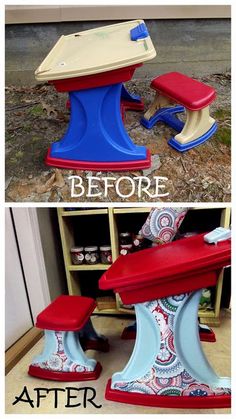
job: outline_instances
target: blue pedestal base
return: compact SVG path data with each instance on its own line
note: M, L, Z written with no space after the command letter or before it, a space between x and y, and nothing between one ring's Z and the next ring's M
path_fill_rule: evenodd
M138 95L131 94L126 88L123 84L122 86L121 93L121 100L129 102L137 103L138 104L142 103L141 97Z
M59 167L93 170L99 169L100 170L128 170L133 167L138 168L145 168L150 166L150 159L146 147L135 145L125 130L121 117L120 106L121 97L129 99L129 101L140 102L140 98L130 95L121 83L116 84L70 92L70 99L71 113L69 126L67 131L63 138L52 145L46 160L47 164Z

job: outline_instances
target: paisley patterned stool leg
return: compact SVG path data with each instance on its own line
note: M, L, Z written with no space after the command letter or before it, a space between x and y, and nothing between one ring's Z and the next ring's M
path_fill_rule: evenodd
M97 360L87 358L81 346L76 332L62 332L45 330L45 343L44 350L42 354L34 358L30 366L29 371L30 375L45 379L63 381L83 381L97 379L101 371L101 365L95 361Z

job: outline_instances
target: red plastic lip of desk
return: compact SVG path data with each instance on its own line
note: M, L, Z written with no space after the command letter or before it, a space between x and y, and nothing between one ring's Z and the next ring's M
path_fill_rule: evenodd
M203 239L204 234L184 239L154 248L141 251L130 255L120 256L103 276L99 279L99 287L104 290L109 289L113 289L121 294L122 301L127 303L127 298L132 303L146 301L150 298L150 293L155 298L164 297L174 293L188 292L192 290L202 288L203 286L214 285L216 281L216 271L225 266L230 264L230 241L226 241L213 245L205 243ZM155 291L155 295L151 291Z
M204 408L210 409L215 408L231 408L231 395L201 396L162 396L146 394L116 390L111 388L111 379L109 379L106 387L105 396L106 399L122 403L147 406L169 408L199 409Z
M86 297L75 296L61 295L55 300L47 307L37 316L36 327L47 330L60 331L78 331L85 325L96 306L96 302L92 298Z
M164 95L183 105L188 109L195 111L200 110L209 105L215 100L216 96L216 92L212 87L202 83L196 80L192 79L185 75L177 72L173 72L165 74L158 77L152 81L151 86L154 90L157 90Z
M118 69L86 76L68 78L56 80L50 80L49 83L54 85L58 92L64 92L80 90L99 87L118 83L125 82L131 79L136 68L141 66L144 64L141 63L137 64Z
M63 168L67 169L82 170L87 170L96 171L100 170L105 172L108 171L122 171L142 169L149 168L151 165L151 152L147 149L146 159L130 161L112 162L104 162L73 160L59 158L55 158L50 156L51 150L49 147L45 160L45 164L50 166Z
M177 294L192 292L197 290L203 288L216 285L218 276L216 272L200 273L200 274L183 277L182 276L181 280L174 281L172 277L171 281L166 281L161 283L153 284L150 285L146 283L142 286L135 287L122 289L118 288L114 289L115 293L119 293L121 299L124 304L135 304L150 301L156 298L162 298L167 297L171 295L179 295Z

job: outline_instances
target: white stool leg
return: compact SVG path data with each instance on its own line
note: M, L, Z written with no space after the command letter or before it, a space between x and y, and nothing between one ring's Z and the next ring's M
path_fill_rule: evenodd
M191 111L186 108L186 122L182 131L173 138L181 144L186 144L195 140L196 140L207 132L213 125L215 121L209 114L209 106L199 111Z
M170 99L167 97L160 95L157 91L154 99L151 105L144 115L144 118L148 120L160 109L164 107L172 105L174 102Z

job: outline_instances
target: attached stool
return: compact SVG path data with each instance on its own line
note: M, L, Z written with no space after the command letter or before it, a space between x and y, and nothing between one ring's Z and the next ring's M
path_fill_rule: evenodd
M201 144L210 138L217 131L217 125L214 119L209 116L209 105L216 99L216 93L213 88L201 82L195 80L183 74L176 72L172 72L159 76L152 81L151 86L157 92L154 101L149 109L141 120L142 125L149 129L153 127L156 123L160 121L165 123L177 131L178 133L175 137L171 138L168 143L174 148L181 152L186 151ZM180 121L176 116L177 113L184 112L186 108L186 123ZM179 105L170 107L169 106L177 103Z
M45 330L45 344L43 353L35 358L29 368L29 375L45 379L63 381L81 381L94 380L98 378L102 368L100 364L93 359L88 359L83 351L79 341L78 333L88 321L96 305L95 301L91 298L78 296L72 296L62 295L55 300L44 310L37 316L36 327Z

